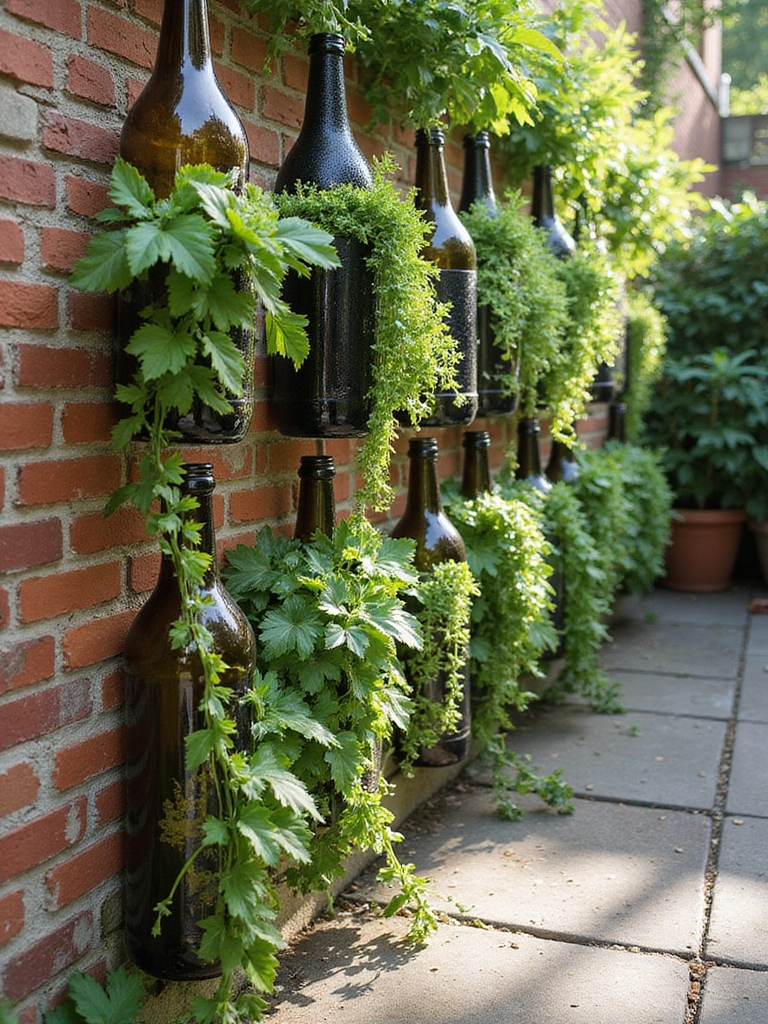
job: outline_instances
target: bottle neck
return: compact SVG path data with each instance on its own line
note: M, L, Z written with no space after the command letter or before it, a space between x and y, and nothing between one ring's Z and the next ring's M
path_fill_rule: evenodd
M427 454L410 452L410 456L408 489L406 507L406 516L418 515L424 512L437 514L443 511L442 501L439 487L437 471L437 452Z
M465 434L464 446L465 450L461 490L462 496L468 499L473 499L484 493L491 493L491 480L488 453L488 443L483 437L479 442L474 438Z
M208 23L207 0L166 0L162 20L155 67L155 74L176 74L194 69L198 71L209 71L213 70Z
M209 586L218 580L218 572L213 505L213 492L215 485L212 468L209 464L188 464L183 467L186 473L180 488L182 496L193 496L199 506L187 515L187 520L201 524L199 536L200 540L197 550L209 555L211 560L203 579L204 586ZM161 571L161 581L174 572L171 557L164 554Z
M516 473L516 479L526 480L539 490L549 491L551 484L542 473L539 446L539 427L538 420L534 418L523 418L520 422L518 428L518 446L517 455L518 465Z
M328 456L302 457L302 465L299 471L300 478L299 495L294 538L305 542L310 541L317 529L330 538L335 525L335 500L333 486L333 478L335 474L332 457Z
M533 193L531 207L531 215L536 227L549 227L556 217L552 184L552 172L549 166L539 166L534 169L534 176Z
M448 206L450 202L447 173L444 161L443 144L443 135L441 131L434 129L427 131L421 128L416 135L416 161L415 184L417 192L417 205L423 209L429 209L432 205Z
M497 208L496 196L493 187L490 160L490 149L487 132L480 132L476 137L466 136L464 141L465 153L465 162L462 192L459 207L459 211L469 211L474 203L481 202L489 212L495 212Z
M321 125L324 129L351 134L348 119L344 72L344 42L340 34L322 33L312 37L309 47L309 68L304 119L301 134L306 131L315 132Z

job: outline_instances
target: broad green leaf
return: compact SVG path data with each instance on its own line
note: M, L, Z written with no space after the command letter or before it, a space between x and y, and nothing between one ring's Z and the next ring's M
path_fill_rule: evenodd
M204 845L209 845L226 846L229 840L229 830L224 822L220 819L213 817L208 817L203 824Z
M210 358L212 367L217 374L222 387L235 395L241 395L243 391L244 379L247 369L245 359L228 334L212 331L203 336L202 343L203 352Z
M560 63L564 60L563 55L551 39L542 33L534 29L525 27L521 27L514 32L511 38L511 42L518 45L527 46L548 54L553 57Z
M88 975L77 973L70 978L69 990L79 1014L90 1024L133 1024L145 994L144 986L137 976L126 972L126 968L122 967L108 975L106 983L106 991L92 978Z
M266 807L253 800L243 808L237 820L237 829L249 842L255 854L270 866L274 866L278 863L280 852L273 830L270 812ZM236 900L243 898L236 883L239 878L236 874L232 899ZM232 911L242 917L247 917L247 914L240 913L232 907L230 896L227 894L227 901ZM225 885L222 878L222 887Z
M325 752L324 759L330 767L331 776L336 787L341 792L348 791L357 778L357 770L360 754L357 736L353 733L345 732L338 735L339 746Z
M309 657L320 634L322 621L317 611L311 608L306 601L293 594L280 607L270 609L263 618L259 634L265 646L265 657L273 658L294 650L302 661Z
M253 769L263 781L268 783L279 803L297 813L308 813L319 821L319 817L313 799L302 782L291 772L280 766L270 748L266 747L258 751L252 765Z
M204 285L209 284L216 272L216 262L214 248L214 230L199 214L180 214L165 225L164 232L167 238L171 261L179 272Z
M152 217L155 198L154 193L146 180L136 168L119 156L115 160L108 193L110 198L116 205L125 209L128 214L138 220L144 220Z
M137 276L159 262L166 262L170 259L171 251L171 244L168 237L157 222L142 222L126 230L125 247L131 273Z
M313 226L305 220L295 217L288 217L278 220L276 236L294 256L307 263L319 266L325 270L340 266L338 254L333 244L333 235Z
M191 774L195 772L215 750L215 739L212 730L202 729L196 731L185 737L186 755L186 770Z
M248 292L237 290L228 275L219 273L213 276L207 289L201 290L198 294L196 305L201 316L210 315L219 330L225 331L234 326L253 329L254 323L254 300Z
M229 913L250 924L254 918L254 910L263 889L263 870L256 864L249 862L239 864L222 874L220 881L220 890L226 903Z
M126 230L118 230L97 235L88 242L86 255L76 261L70 280L72 285L80 290L97 292L104 291L111 293L127 287L131 283L132 277L126 254L125 243Z
M129 353L136 356L140 362L143 376L147 381L155 380L167 373L176 374L183 370L188 362L194 355L197 347L195 339L183 330L173 333L156 324L148 323L139 328L133 335L126 348Z
M274 313L267 309L265 317L267 348L269 354L276 354L291 359L297 369L303 363L309 352L309 343L306 332L307 319L303 316L293 313L287 308Z

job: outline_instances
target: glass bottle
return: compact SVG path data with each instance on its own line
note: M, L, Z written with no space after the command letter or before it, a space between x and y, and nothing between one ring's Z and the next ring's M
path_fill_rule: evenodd
M477 345L478 416L501 416L513 414L518 404L518 396L500 384L501 380L518 379L520 366L519 355L514 366L504 357L504 349L496 344L492 310L488 305L477 305ZM482 203L491 217L497 213L497 204L493 186L490 159L490 137L486 130L473 135L466 135L464 139L465 161L462 192L458 210L467 213L475 203Z
M482 494L491 492L492 486L489 463L489 451L491 440L489 432L485 431L466 431L463 436L464 458L461 492L463 497L470 499L476 498Z
M293 538L306 542L310 541L317 530L330 537L335 526L335 502L333 484L335 470L333 457L328 455L301 456L301 463L298 473L300 481L297 516Z
M580 470L578 463L574 457L572 450L566 443L557 439L552 439L550 455L545 472L547 479L554 483L560 481L570 485L578 477Z
M307 316L310 353L298 370L285 357L272 357L273 390L272 403L277 426L284 435L323 438L365 436L371 409L367 396L372 382L373 350L377 311L375 277L366 264L371 247L348 235L333 238L342 266L332 270L313 269L307 278L290 271L284 281L283 296L294 312ZM314 34L309 43L309 70L305 115L300 132L276 178L275 191L293 193L300 182L326 190L342 183L370 189L373 180L368 165L353 136L348 121L344 74L344 38L336 33Z
M210 978L221 973L219 965L202 960L197 953L202 933L197 923L211 914L216 903L218 860L214 851L198 858L177 889L159 936L151 935L157 903L167 898L182 866L199 846L204 818L217 810L217 801L206 766L190 774L185 765L185 738L205 724L199 705L204 691L203 669L197 649L173 649L168 631L181 614L181 595L170 557L164 554L156 587L134 620L125 642L127 751L126 762L127 797L126 938L128 954L137 966L155 977L177 981ZM212 499L214 480L210 464L186 464L182 493L196 497L199 506L191 516L202 525L200 549L213 557L201 589L209 600L201 619L213 636L213 650L227 665L221 684L232 689L236 698L250 686L255 665L256 643L250 624L223 586L217 571ZM248 742L247 721L243 712L234 712L240 743Z
M627 410L626 403L620 399L616 399L609 404L609 423L607 436L607 440L614 439L622 443L626 443L626 414Z
M559 258L567 258L575 252L576 246L573 238L565 229L556 213L552 183L552 168L548 166L536 166L534 170L533 195L531 205L531 213L535 226L547 232L547 243L552 252Z
M405 512L392 531L392 536L398 538L408 537L416 541L415 564L420 573L428 573L441 563L449 561L466 561L466 555L463 540L444 512L437 474L438 445L435 438L418 436L409 441L409 477L407 499ZM469 753L471 735L468 652L464 672L463 697L460 720L455 732L443 735L434 747L422 750L415 764L424 767L442 767L463 760ZM444 699L446 682L441 672L430 685L428 696L438 702Z
M451 205L443 151L445 134L439 128L419 129L416 135L416 206L425 212L426 220L434 224L434 232L422 255L440 269L436 284L438 299L442 302L450 302L452 307L447 318L450 333L461 356L457 369L458 391L466 400L460 404L456 402L457 392L435 394L435 412L422 422L425 426L446 426L469 425L475 417L478 405L477 382L477 322L476 264L474 243Z
M185 164L208 163L219 171L233 173L233 186L239 191L245 184L249 160L248 143L243 126L216 79L209 40L207 0L165 0L155 67L149 80L125 119L120 138L120 154L143 174L159 199L170 195L176 172ZM198 402L185 417L169 416L168 427L181 433L182 440L192 444L233 443L242 439L249 429L254 407L253 374L254 331L237 328L230 333L247 365L243 396L229 397L232 413L221 414ZM121 343L118 352L117 379L124 384L132 380L136 361L122 350L141 322L139 312L160 292L164 292L165 267L160 267L144 282L135 282L118 300L118 333Z
M539 443L540 426L537 419L524 417L518 422L518 438L516 479L524 480L545 496L551 490L552 484L541 470ZM542 660L551 660L561 656L563 647L563 631L565 619L565 589L564 566L558 537L553 534L547 534L546 538L553 549L549 559L553 570L549 580L554 592L554 609L551 614L551 621L557 632L558 642L555 650L545 651L542 655Z

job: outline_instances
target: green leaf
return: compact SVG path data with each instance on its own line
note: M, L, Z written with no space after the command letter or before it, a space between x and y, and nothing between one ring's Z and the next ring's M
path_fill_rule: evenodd
M256 906L262 891L264 882L263 871L258 865L251 862L238 864L230 870L223 873L220 879L220 890L226 903L229 913L250 924L254 922ZM267 835L267 840L271 845L271 839ZM256 812L264 808L255 808Z
M193 357L197 347L195 339L183 329L173 333L160 325L149 323L139 328L132 336L125 349L140 360L142 373L146 381L155 380L167 373L176 374L182 371Z
M237 290L229 275L219 273L213 277L207 289L198 293L196 307L201 317L210 315L219 330L225 331L234 326L253 329L254 325L254 299L248 292Z
M171 260L178 271L201 284L208 285L216 272L216 263L214 247L214 232L210 224L198 214L182 214L175 217L165 225L164 231Z
M213 754L215 747L215 737L210 729L200 729L185 737L186 755L186 769L191 775Z
M109 974L106 981L106 991L92 978L88 975L77 973L70 978L69 991L78 1012L88 1024L133 1024L145 994L144 986L136 975L129 975L123 966L116 971Z
M511 38L511 41L516 44L531 47L545 53L555 58L558 62L562 63L564 59L563 55L551 39L546 36L542 33L534 29L526 27L516 29Z
M301 660L307 659L312 652L320 634L321 619L317 611L311 608L305 600L296 595L291 595L280 607L270 609L263 618L259 634L265 646L265 656L270 659L294 650Z
M307 813L320 820L315 804L304 783L291 772L280 766L271 749L263 745L257 752L252 764L252 769L262 781L268 783L275 797L281 805L290 809L297 814Z
M83 291L99 292L104 291L111 293L129 287L132 277L126 254L125 244L126 230L119 230L98 234L89 241L85 256L76 261L70 281L73 286Z
M203 824L204 845L226 846L229 841L229 830L225 822L220 819L213 817L209 817Z
M309 343L306 332L307 318L301 315L293 313L286 308L275 313L267 310L265 318L266 334L268 352L290 358L297 368L303 363L309 352Z
M262 804L252 801L241 809L236 825L237 829L249 842L255 854L267 864L273 867L279 862L280 850L273 829L270 811ZM233 896L227 895L227 901L233 913L238 913L231 905L233 899L238 900L242 897L237 884L239 875L234 875ZM247 914L239 913L241 917L247 917ZM225 880L222 879L222 888Z
M243 394L244 379L247 369L245 360L241 352L228 335L220 332L212 331L203 336L202 343L203 352L210 358L212 367L216 373L223 388L235 395Z
M138 277L145 271L159 262L166 262L170 259L171 251L170 242L159 223L153 222L142 222L126 230L125 246L129 266L132 274Z
M132 217L138 220L146 220L152 216L155 199L154 193L145 179L138 170L121 157L117 155L111 176L109 191L109 197L116 205L122 207Z
M304 262L316 265L324 269L330 269L340 266L338 254L333 244L333 236L327 232L313 226L305 220L295 217L285 217L278 221L276 236L293 254Z
M360 759L360 752L357 738L354 733L345 732L338 735L339 746L325 752L324 759L330 767L331 776L335 785L340 792L348 791L359 776L357 771Z

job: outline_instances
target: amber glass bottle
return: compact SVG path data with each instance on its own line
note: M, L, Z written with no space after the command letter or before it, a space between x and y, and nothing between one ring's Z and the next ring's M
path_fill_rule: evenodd
M333 270L313 269L308 278L289 271L282 294L293 310L307 317L310 353L298 371L288 359L276 356L272 359L274 416L281 432L287 436L324 437L364 436L371 410L367 397L372 381L373 349L377 313L375 279L365 262L370 253L369 246L347 235L333 238L341 265ZM276 192L294 192L299 182L325 190L344 183L367 189L372 183L370 169L352 134L348 121L344 74L344 37L334 33L322 33L312 36L309 45L309 73L304 121L299 135L281 167L275 186Z
M409 476L407 500L405 512L392 531L392 537L413 539L416 545L415 566L422 573L428 573L442 562L467 560L462 538L443 510L437 474L438 447L435 438L418 436L409 441ZM442 736L436 746L422 751L415 764L425 767L440 767L463 760L469 752L471 735L468 652L464 673L464 690L460 721L456 731ZM437 703L444 699L446 682L441 673L429 686L428 696Z
M416 136L416 206L425 212L426 219L434 225L434 231L423 256L438 266L437 294L440 301L450 302L452 307L447 320L450 332L461 356L457 371L458 391L466 400L459 405L456 400L456 393L440 393L435 396L435 411L423 424L430 426L469 425L475 417L478 405L477 382L477 322L476 265L474 243L451 205L443 151L444 135L441 130L434 128L429 130L420 129Z
M500 385L500 378L508 379L513 376L516 381L519 373L519 358L515 366L503 358L504 349L496 344L495 330L492 312L488 305L477 305L477 326L478 346L477 350L478 416L506 416L515 412L518 402L518 396ZM466 135L464 139L465 162L462 192L458 211L469 211L476 202L483 204L491 217L497 212L497 203L493 186L490 159L490 139L488 131L482 131L474 135Z
M157 586L131 625L125 645L127 749L126 762L127 794L126 939L129 956L138 967L155 977L179 981L213 977L221 973L218 965L201 960L196 953L202 935L197 923L211 913L216 901L218 864L215 854L199 857L176 891L169 917L164 918L160 936L152 936L156 904L168 896L181 867L199 846L204 818L217 810L217 802L206 767L190 774L185 766L185 737L203 726L204 718L199 706L205 685L198 651L173 649L169 637L170 626L180 617L181 596L169 555L163 557ZM187 465L182 491L197 498L199 506L193 516L202 524L201 549L213 557L202 588L211 601L202 617L213 638L213 649L228 665L221 682L240 696L250 686L255 663L255 639L247 619L223 587L216 568L212 500L214 478L209 464ZM243 743L247 739L244 717L237 713L238 732Z
M298 474L300 481L297 515L294 538L304 541L310 541L317 530L330 537L335 526L335 504L333 484L335 470L333 457L325 455L302 456Z
M249 157L247 139L242 125L215 77L209 39L207 0L165 0L155 67L150 79L126 117L120 140L120 154L142 173L160 199L170 194L177 169L186 164L208 163L220 171L233 173L234 188L241 189L246 180ZM232 338L245 359L247 367L244 395L230 398L233 411L222 415L197 402L187 416L169 418L168 427L180 432L184 441L195 444L239 442L247 433L253 413L253 331L232 330ZM122 343L118 353L117 377L120 382L131 381L136 363L122 349L141 322L138 314L163 287L164 272L151 275L148 282L137 282L121 296L118 305L118 333Z
M464 457L461 492L463 497L470 499L476 498L482 494L491 492L492 486L489 463L490 434L486 431L465 431L463 439Z
M516 478L527 482L541 493L546 494L552 489L552 482L542 473L539 446L540 427L537 419L524 417L518 424L518 438ZM554 601L555 607L552 613L552 622L558 634L558 643L555 651L546 651L542 656L543 660L550 660L560 656L562 652L565 609L565 586L563 558L560 549L560 541L555 535L548 535L547 539L553 547L550 563L553 570L549 581L554 590Z
M548 166L536 166L534 170L533 194L531 205L531 213L535 226L547 232L547 243L552 252L559 258L567 258L575 252L576 245L573 238L565 229L556 213L552 183L552 168Z

